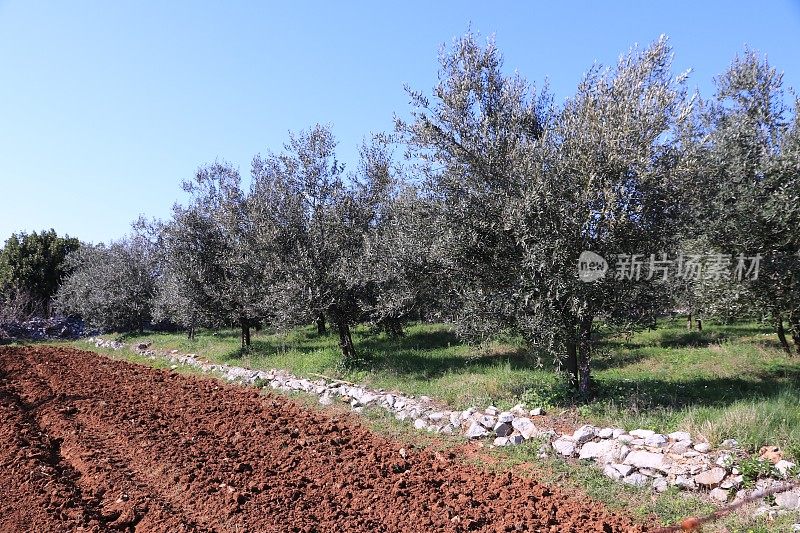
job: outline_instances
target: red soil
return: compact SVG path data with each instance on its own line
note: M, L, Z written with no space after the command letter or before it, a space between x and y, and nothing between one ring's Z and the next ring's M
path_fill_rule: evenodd
M546 531L550 532L643 531L642 527L598 504L512 474L491 474L432 452L412 450L404 459L399 452L401 444L369 432L352 417L306 409L281 396L259 394L256 390L115 361L88 352L54 347L0 348L0 531L284 531L410 531Z

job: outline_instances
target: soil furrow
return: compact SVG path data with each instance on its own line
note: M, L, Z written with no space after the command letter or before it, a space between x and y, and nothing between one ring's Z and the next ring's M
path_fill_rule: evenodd
M554 531L641 531L646 529L596 504L511 473L489 473L433 452L411 450L405 459L398 451L404 445L371 433L352 417L308 410L287 399L209 379L184 376L112 360L86 352L64 348L38 347L30 348L0 348L0 367L5 373L2 390L14 392L26 406L50 398L29 413L41 433L60 447L59 463L65 467L48 478L36 478L24 488L26 467L14 417L2 418L3 445L12 452L3 454L3 484L23 490L25 500L47 492L54 482L63 485L63 499L78 510L66 517L50 509L21 511L25 502L11 502L1 525L17 525L24 532L35 518L62 520L60 530L101 531L112 527L132 531ZM13 402L3 400L4 409L14 410Z

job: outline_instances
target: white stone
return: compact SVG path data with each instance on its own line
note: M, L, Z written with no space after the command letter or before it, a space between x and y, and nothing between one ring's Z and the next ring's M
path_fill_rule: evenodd
M582 444L590 440L595 436L596 432L596 428L590 425L584 425L576 430L572 436L573 440L578 444Z
M634 450L629 453L623 462L626 464L634 466L638 468L648 468L662 471L666 471L665 458L663 454L650 452L641 450Z
M648 482L648 478L638 473L634 473L622 479L622 481L627 484L641 487L645 486Z
M514 414L506 411L507 412L501 412L498 416L498 421L502 423L508 423L512 422L514 418Z
M529 439L537 434L537 429L535 425L529 418L523 417L516 417L512 422L512 427L522 435L525 439Z
M670 452L678 454L683 454L687 452L691 449L691 445L692 445L691 441L685 440L681 440L673 443L669 448Z
M531 416L540 416L545 414L544 410L540 407L538 407L531 410L530 413Z
M492 416L496 416L498 415L500 411L497 407L493 406L490 406L486 408L485 413L488 415Z
M497 422L496 417L488 415L482 415L477 421L484 427L488 429L493 429Z
M779 493L775 495L775 503L780 507L787 509L800 509L800 490L796 489L795 490Z
M664 492L668 489L669 485L666 479L662 477L653 480L653 487L658 493Z
M615 480L620 480L623 476L618 470L610 465L605 465L603 471L604 475Z
M615 453L621 445L617 441L605 440L598 442L588 442L581 447L579 454L579 459L595 459L601 463L605 463L616 462L617 458Z
M677 431L676 432L672 432L668 434L669 438L674 441L691 441L691 437L689 433L685 432Z
M654 434L645 438L644 444L647 446L656 447L660 447L668 443L668 439L665 435L659 434Z
M552 446L558 453L564 456L569 457L573 455L575 451L576 446L575 442L570 439L566 437L562 437L552 442Z
M716 487L724 479L726 472L723 468L716 467L697 474L694 478L694 480L697 484L712 487Z
M319 396L319 403L323 405L332 405L334 401L332 397L331 396L327 394L322 394L324 395Z
M655 434L655 431L642 429L637 429L629 432L632 437L637 438L645 439Z
M690 477L680 475L675 478L672 484L680 489L687 490L694 490L696 487L694 480Z
M496 437L493 442L494 446L500 447L508 445L509 441L510 440L506 437Z
M427 424L424 419L418 418L414 420L414 427L417 429L421 429L426 428Z
M611 466L616 470L624 477L628 475L635 470L635 468L629 465L621 464L612 464Z
M694 445L694 449L699 452L702 453L707 453L711 448L710 444L708 443L698 443Z
M612 438L613 438L617 439L620 435L626 434L625 433L624 429L619 428L615 428L612 432Z
M602 439L607 439L612 437L613 435L613 430L610 428L602 428L597 432L597 436Z
M489 433L485 427L474 420L469 427L465 435L467 438L472 439L484 437L489 434Z
M435 422L438 422L445 418L446 414L447 413L441 412L433 412L428 415L429 419Z
M743 482L743 476L739 475L735 475L733 476L729 476L724 480L720 483L720 488L724 489L728 489L737 488L741 486Z
M728 491L721 488L716 488L709 492L710 497L721 502L727 502L729 495Z
M774 467L781 475L785 477L791 469L795 467L795 463L782 459L775 464Z
M739 447L738 446L738 441L734 439L726 439L721 443L721 447L730 449Z

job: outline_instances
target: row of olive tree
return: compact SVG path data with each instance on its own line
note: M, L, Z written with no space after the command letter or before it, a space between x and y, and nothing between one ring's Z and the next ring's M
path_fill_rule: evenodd
M397 120L395 137L377 136L363 146L359 167L348 174L336 158L334 137L328 128L320 125L292 136L281 152L255 156L247 190L237 169L219 162L201 168L185 186L192 198L188 205L175 205L171 219L139 228L139 238L118 244L147 251L137 255L150 278L138 286L147 310L128 322L165 319L185 327L239 325L243 347L250 344L250 328L263 324L281 327L314 322L323 334L329 322L337 331L345 362L357 359L350 328L365 320L398 335L405 320L422 316L450 321L464 339L484 339L503 331L517 332L541 353L549 353L582 393L590 392L592 343L598 326L626 329L653 325L658 316L678 306L726 317L756 309L769 313L787 350L786 327L800 350L800 138L796 108L785 109L780 76L756 54L746 51L717 82L718 93L707 102L686 91L686 75L674 76L671 66L672 53L664 37L644 49L633 48L612 68L592 67L573 96L558 106L546 89L535 89L518 75L505 75L499 50L468 33L442 54L439 82L430 95L410 90L412 109L408 120ZM668 258L701 247L707 252L764 257L759 278L744 285L723 277L711 283L674 276L632 276L614 272L589 283L578 277L578 257L586 250L607 258L656 254ZM70 263L75 270L62 294L85 316L113 300L95 301L84 290L102 275L92 253L114 257L113 246L86 249ZM404 167L392 159L392 143L403 144L408 153ZM105 274L135 280L137 269L111 267Z

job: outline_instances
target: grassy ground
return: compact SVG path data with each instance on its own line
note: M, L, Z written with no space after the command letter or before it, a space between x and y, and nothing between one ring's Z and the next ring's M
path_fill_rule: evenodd
M126 342L152 341L157 348L194 352L215 361L260 368L284 368L303 376L323 375L439 399L457 408L494 404L505 408L520 402L562 411L593 423L633 428L640 427L662 431L687 430L714 443L733 437L752 451L767 443L779 445L795 458L800 460L800 356L788 357L781 351L769 329L754 323L730 325L706 324L704 332L687 332L682 323L665 321L657 330L637 333L629 337L601 336L594 359L596 398L588 404L575 403L570 391L547 363L526 352L520 341L511 338L477 347L461 344L446 325L417 324L407 329L405 338L393 339L359 326L353 334L358 351L370 358L359 370L341 371L336 335L318 336L312 327L298 328L286 334L256 333L249 353L240 353L238 331L201 332L193 342L177 334L150 333L125 337Z
M542 482L557 485L564 489L585 495L613 509L630 515L646 524L672 525L689 516L705 516L715 510L715 506L702 497L673 490L658 495L648 488L631 487L608 479L593 464L581 462L566 462L553 457L543 459L538 457L540 442L532 441L516 447L487 449L465 444L463 439L453 436L435 435L415 430L405 423L399 422L383 409L373 408L365 410L360 420L372 430L405 443L412 447L439 450L456 449L456 459L488 470L499 471L510 470L523 475L529 475ZM704 527L704 531L724 533L762 533L789 531L796 520L796 515L784 515L772 521L752 516L757 503ZM159 368L168 365L162 360L139 356L131 352L92 348L110 357ZM299 392L284 393L311 409L335 409L345 413L349 410L343 405L337 404L327 407L321 407L316 396ZM207 342L206 346L221 348L220 335L209 335L210 339L186 346L197 348L199 343ZM177 366L176 372L197 373L196 368ZM161 336L159 342L184 342L176 337ZM497 353L500 347L488 347L488 353ZM221 350L215 357L219 360L226 355ZM430 331L431 327L419 327L420 331Z

